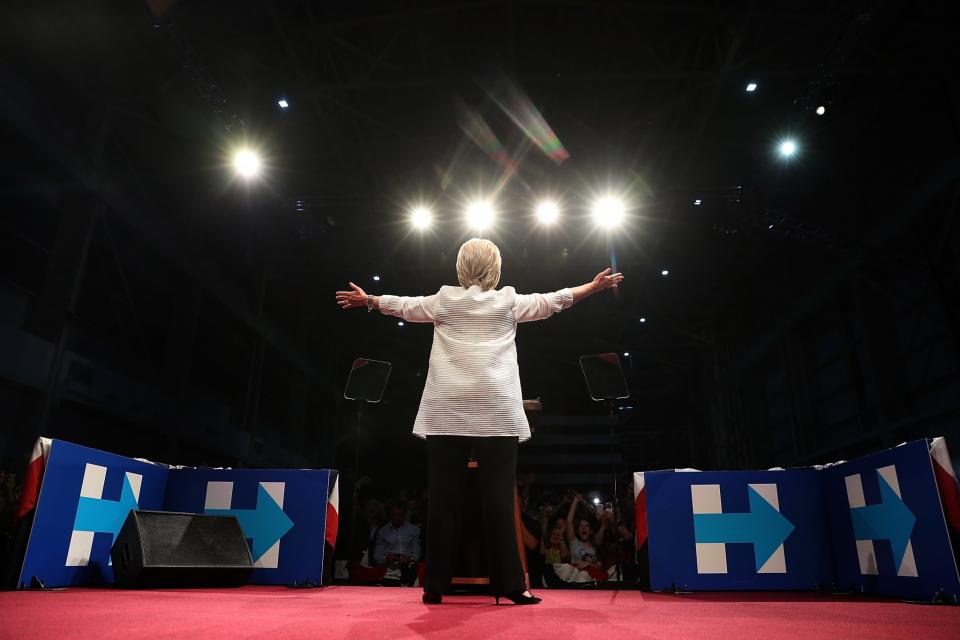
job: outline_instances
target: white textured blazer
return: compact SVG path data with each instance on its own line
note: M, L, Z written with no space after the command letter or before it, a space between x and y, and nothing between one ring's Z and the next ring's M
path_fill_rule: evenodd
M520 295L511 287L485 291L475 284L467 289L457 286L443 286L435 295L412 297L381 295L379 304L381 313L400 317L409 322L434 323L434 335L427 378L413 433L422 438L431 435L484 436L515 436L522 442L530 438L530 430L523 407L515 340L518 323L544 319L572 305L574 296L569 288L546 294Z

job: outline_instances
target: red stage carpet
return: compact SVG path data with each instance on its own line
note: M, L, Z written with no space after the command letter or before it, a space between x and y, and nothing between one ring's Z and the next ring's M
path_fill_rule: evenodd
M447 597L442 605L423 606L418 589L345 587L305 590L270 587L249 587L233 590L189 590L133 591L80 588L54 592L0 592L0 638L32 639L191 638L214 640L229 638L372 638L500 638L568 640L604 640L662 638L728 639L733 640L795 638L832 640L906 638L957 640L960 636L960 607L910 605L870 598L847 598L791 593L705 593L681 596L605 591L540 590L544 603L532 607L494 606L492 598L480 596Z

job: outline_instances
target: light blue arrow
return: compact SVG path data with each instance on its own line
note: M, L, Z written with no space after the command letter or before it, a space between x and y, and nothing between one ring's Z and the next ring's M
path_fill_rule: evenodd
M109 533L114 535L118 533L130 511L137 509L138 504L128 478L125 473L119 501L107 500L80 496L73 530Z
M916 519L914 515L878 471L881 503L850 509L855 540L873 540L886 539L890 541L897 567L901 565Z
M205 509L205 514L216 515L231 515L237 518L245 537L253 540L253 561L257 560L293 527L293 523L287 515L261 484L258 488L257 503L255 509L250 510L236 509Z
M761 568L791 533L795 526L753 489L748 485L749 513L694 514L695 539L697 543L750 543L754 545L756 570Z

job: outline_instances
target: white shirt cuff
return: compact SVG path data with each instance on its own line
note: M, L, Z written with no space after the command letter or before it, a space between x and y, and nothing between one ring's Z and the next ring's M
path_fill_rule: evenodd
M399 316L400 312L397 295L379 295L379 309L382 314L395 316Z

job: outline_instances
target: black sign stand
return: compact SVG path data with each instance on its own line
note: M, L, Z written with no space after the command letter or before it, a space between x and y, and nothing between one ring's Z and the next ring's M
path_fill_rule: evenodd
M380 403L392 368L392 363L364 358L357 358L353 362L344 393L345 399L357 401L357 417L354 458L354 468L355 478L352 499L353 517L354 521L359 513L360 461L361 432L363 409L366 403Z
M617 400L629 398L630 393L617 353L612 353L580 356L580 364L591 398L598 402L604 402L608 410L610 419L610 444L611 452L613 497L615 521L619 521L620 511L618 492L615 431L617 420ZM616 571L618 586L623 576L617 548ZM620 542L618 529L617 536L618 546Z
M357 401L357 417L355 459L354 470L359 483L360 433L363 408L366 403L380 403L392 369L392 363L364 358L357 358L353 362L344 393L345 399Z

